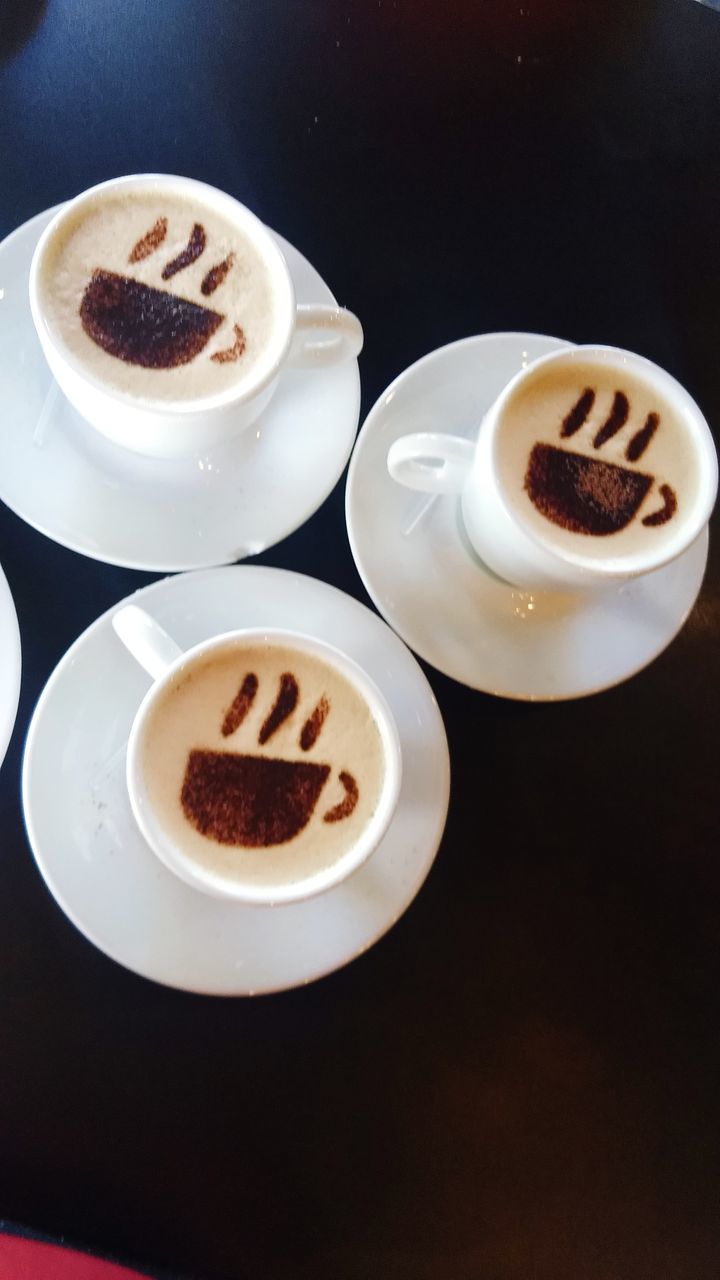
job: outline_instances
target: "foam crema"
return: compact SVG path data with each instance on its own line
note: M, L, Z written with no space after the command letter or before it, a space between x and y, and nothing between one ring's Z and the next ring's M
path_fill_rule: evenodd
M101 385L141 402L186 402L222 394L240 386L268 358L277 330L279 308L269 267L253 238L237 223L200 198L175 191L170 183L149 188L112 188L78 204L60 224L47 246L39 284L43 316L55 341Z
M329 868L356 846L378 809L386 776L385 748L372 709L360 691L334 664L298 647L278 642L229 642L195 658L171 677L148 711L138 755L147 801L155 824L180 854L205 873L230 882L269 890L297 885Z
M649 379L607 362L575 359L551 364L524 379L504 407L494 444L498 475L505 502L541 542L562 552L597 561L658 556L676 542L681 545L685 528L695 518L701 471L699 449L686 419Z

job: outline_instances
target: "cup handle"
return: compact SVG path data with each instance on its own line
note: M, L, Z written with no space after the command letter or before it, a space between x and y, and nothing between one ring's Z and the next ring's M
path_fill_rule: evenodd
M112 619L112 625L117 635L130 653L153 679L159 679L184 652L150 615L136 605L127 605L116 612Z
M295 331L287 362L295 367L327 366L357 357L362 348L364 339L362 327L357 317L346 309L330 305L297 305Z
M460 437L432 432L409 434L395 441L389 450L387 458L388 471L394 480L411 489L431 493L444 494L459 493L463 490L475 453L475 443Z

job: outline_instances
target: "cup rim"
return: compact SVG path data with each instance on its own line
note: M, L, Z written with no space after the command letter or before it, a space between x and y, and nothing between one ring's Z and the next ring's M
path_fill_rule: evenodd
M296 303L293 283L283 252L271 232L251 210L234 197L214 186L187 176L157 173L125 175L106 180L82 191L61 206L42 233L33 253L29 274L29 295L32 318L41 343L49 345L56 357L78 378L98 393L137 412L160 413L179 417L212 411L252 400L273 381L289 351L295 326ZM271 274L274 299L280 315L277 340L274 335L269 358L260 362L239 385L208 395L179 399L140 397L114 387L90 371L81 359L68 349L61 337L46 319L42 293L42 269L52 243L78 211L115 189L151 189L166 184L172 184L178 194L194 195L239 225L255 245Z
M327 642L293 629L274 627L252 627L225 632L201 642L182 653L149 688L135 713L128 741L126 760L126 779L131 808L141 833L156 856L172 871L195 889L248 905L279 905L303 900L317 895L337 885L354 873L372 854L384 836L396 810L402 778L402 761L400 739L394 717L386 699L370 676L353 658ZM239 645L262 642L283 647L294 647L318 657L335 666L354 686L369 705L381 739L385 761L385 774L377 807L355 844L328 867L287 885L248 885L202 868L193 858L183 853L157 822L142 778L141 755L142 741L150 712L176 674L208 653L235 643Z
M562 348L539 357L517 373L506 385L490 409L481 429L491 428L490 457L496 481L496 492L508 519L518 524L524 535L560 563L591 572L598 581L638 576L660 568L679 556L694 542L708 522L714 506L718 487L718 460L710 427L698 405L679 381L659 365L635 352L605 344L586 344ZM542 367L563 362L580 361L602 365L612 362L627 364L639 378L659 387L659 393L669 400L690 428L701 458L695 515L684 523L680 536L671 544L666 543L655 552L638 552L628 555L609 555L602 560L558 546L528 521L521 511L510 503L500 479L497 438L503 412L513 397Z

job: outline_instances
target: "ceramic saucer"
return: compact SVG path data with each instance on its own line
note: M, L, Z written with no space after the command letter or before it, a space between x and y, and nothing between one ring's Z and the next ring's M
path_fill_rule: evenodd
M427 355L399 376L377 402L361 429L349 471L346 496L346 515L351 548L361 577L376 606L398 634L428 663L469 687L510 698L536 700L572 698L596 692L625 680L651 662L680 630L699 593L707 558L707 531L675 562L639 579L589 595L519 591L498 579L482 565L467 542L456 497L426 497L399 486L388 475L386 461L389 446L404 433L434 430L473 435L488 407L513 375L533 359L568 344L557 339L527 334L485 334L454 343Z
M144 570L170 571L222 564L256 554L290 534L317 510L341 476L353 445L359 417L359 374L356 360L327 369L283 370L277 391L265 413L243 436L203 456L177 462L144 458L111 444L85 423L64 398L48 371L31 319L26 279L37 239L56 210L52 208L23 225L0 245L0 366L3 382L4 430L0 436L0 499L33 527L71 549L106 562ZM335 300L317 272L289 243L277 237L290 269L299 303L331 303Z
M0 567L0 764L2 764L14 725L17 710L20 686L21 666L21 651L19 629L14 605L8 584L3 572Z
M23 802L27 833L42 876L56 900L77 928L106 954L140 975L183 989L216 994L253 994L297 986L340 967L367 949L398 919L420 888L435 857L445 823L449 790L449 759L444 728L433 694L418 664L400 640L365 606L326 584L295 573L243 565L187 574L155 583L132 596L183 646L243 625L296 626L343 649L366 669L385 695L395 717L403 749L403 776L398 809L377 851L350 879L319 897L283 907L249 907L208 897L184 884L162 865L142 839L130 810L125 781L125 747L132 719L150 681L114 636L108 611L77 640L53 673L38 703L29 731L23 769Z

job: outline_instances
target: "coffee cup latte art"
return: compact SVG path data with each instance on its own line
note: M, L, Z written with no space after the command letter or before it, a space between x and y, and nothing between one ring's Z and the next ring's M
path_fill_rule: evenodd
M698 406L674 378L643 357L612 347L575 347L539 358L511 379L479 424L476 441L434 431L401 437L388 450L388 470L398 483L427 492L459 494L466 535L483 562L507 582L530 589L589 588L648 573L680 555L696 538L709 520L717 490L717 460L710 430Z
M47 250L41 282L41 297L48 326L63 345L100 383L141 400L183 400L214 396L245 380L269 358L277 325L275 292L271 271L250 237L237 224L197 197L177 194L171 188L111 193L67 217Z
M94 428L118 445L154 457L184 457L203 452L239 433L257 419L274 393L281 370L287 364L317 368L355 358L363 345L362 327L353 313L334 305L296 305L292 278L276 238L249 209L227 194L196 180L169 175L136 175L105 182L79 195L56 214L38 241L31 265L29 287L32 318L52 374L73 406Z
M163 862L186 882L209 893L255 903L288 902L317 893L341 881L370 856L387 828L397 800L401 773L399 739L387 703L367 675L345 655L330 646L298 633L272 630L227 633L184 653L143 611L131 605L119 610L113 621L116 632L137 659L157 678L137 713L128 745L127 776L131 806L145 838Z

